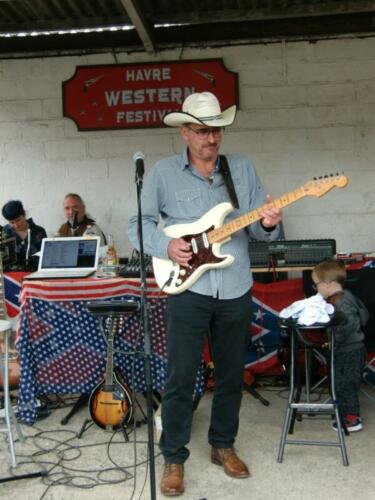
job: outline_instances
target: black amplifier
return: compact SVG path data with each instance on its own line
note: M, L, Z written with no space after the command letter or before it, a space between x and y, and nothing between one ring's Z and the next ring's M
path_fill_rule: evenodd
M256 268L290 267L307 266L313 266L325 259L334 257L336 253L336 241L333 239L302 239L300 240L279 240L268 242L253 240L249 241L249 254L251 262L251 267Z

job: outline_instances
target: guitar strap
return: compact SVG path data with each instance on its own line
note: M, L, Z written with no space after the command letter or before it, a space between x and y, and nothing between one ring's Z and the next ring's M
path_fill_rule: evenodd
M227 159L225 155L219 155L220 163L220 170L219 170L222 175L232 204L234 208L239 209L239 204L234 185L230 170Z

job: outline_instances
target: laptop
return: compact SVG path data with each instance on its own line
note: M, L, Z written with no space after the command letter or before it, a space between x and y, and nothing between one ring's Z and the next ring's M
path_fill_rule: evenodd
M84 236L82 237L64 237L44 238L42 241L38 269L37 271L26 276L25 279L43 279L66 278L83 278L91 275L97 270L99 258L100 236Z

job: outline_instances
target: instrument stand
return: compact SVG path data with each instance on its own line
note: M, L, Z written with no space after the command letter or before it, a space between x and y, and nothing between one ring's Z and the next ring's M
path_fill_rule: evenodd
M78 439L80 439L85 431L91 427L94 423L95 422L91 419L86 419L83 424L79 433L78 434ZM129 442L129 437L126 429L126 425L122 422L121 421L120 425L124 438L125 442Z
M4 478L0 478L0 483L2 483L19 480L26 479L30 479L40 477L44 477L48 476L48 472L46 471L39 471L39 472L23 474L5 477Z
M135 180L137 188L137 215L140 263L141 293L140 297L141 301L141 326L143 327L144 339L144 363L147 407L148 448L150 467L150 486L151 500L156 500L155 464L154 445L153 416L154 403L153 396L153 388L151 372L151 337L148 318L148 311L146 293L147 286L146 279L146 273L145 258L143 242L143 234L142 215L141 200L143 168L137 168Z
M90 414L91 418L85 420L77 437L81 438L84 432L94 423L104 430L114 431L121 427L124 436L125 442L130 442L126 428L128 423L134 419L133 400L135 400L144 415L143 411L135 397L131 396L126 387L121 385L114 376L113 363L113 341L117 324L117 320L127 314L134 314L140 310L139 303L133 300L119 300L115 301L99 301L87 302L86 308L91 314L100 318L105 316L109 321L109 331L107 341L107 359L106 374L103 382L99 383L93 393L88 397ZM99 420L95 412L93 414L92 404L113 405L120 402L128 402L127 410L122 416L122 420L112 419L105 420L106 415L101 414ZM101 403L97 398L96 393L98 389L106 393L112 393L112 399L105 398ZM102 331L104 337L104 331Z
M66 425L69 421L79 410L82 406L86 405L89 399L89 394L85 393L84 393L79 396L79 397L68 414L61 420L60 424L62 425Z
M89 393L82 393L74 404L70 411L60 422L61 425L66 425L69 421L79 410L83 406L87 405L89 398ZM134 400L138 407L144 419L136 422L136 425L139 426L147 423L147 417L142 407L135 396ZM161 396L156 389L153 393L153 407L155 411L156 411L161 402ZM86 419L84 423L78 436L80 438L87 427L88 423L92 422L92 419ZM147 393L142 393L147 401Z
M261 396L257 390L253 388L253 386L244 382L243 385L243 390L247 391L250 394L256 399L257 399L265 406L269 406L270 404L270 402L262 396Z
M94 424L93 420L91 419L85 419L85 420L77 437L80 439L85 431Z

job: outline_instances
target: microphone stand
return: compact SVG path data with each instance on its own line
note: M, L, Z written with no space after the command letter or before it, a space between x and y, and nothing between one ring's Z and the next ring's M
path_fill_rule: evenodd
M70 226L71 236L74 237L76 236L76 232L78 228L78 213L79 212L75 211L71 222L70 221Z
M26 271L30 271L30 258L31 240L31 231L29 227L28 226L27 233L27 246L25 263Z
M144 338L144 363L147 407L148 449L150 464L150 482L151 500L156 500L155 469L154 444L153 427L153 392L151 370L151 340L149 324L148 311L146 292L147 287L146 278L146 272L143 243L142 213L141 204L141 194L143 181L141 173L137 167L135 180L137 187L137 196L138 216L137 221L138 225L137 229L139 242L140 266L141 290L140 300L141 304L141 325L143 326Z

